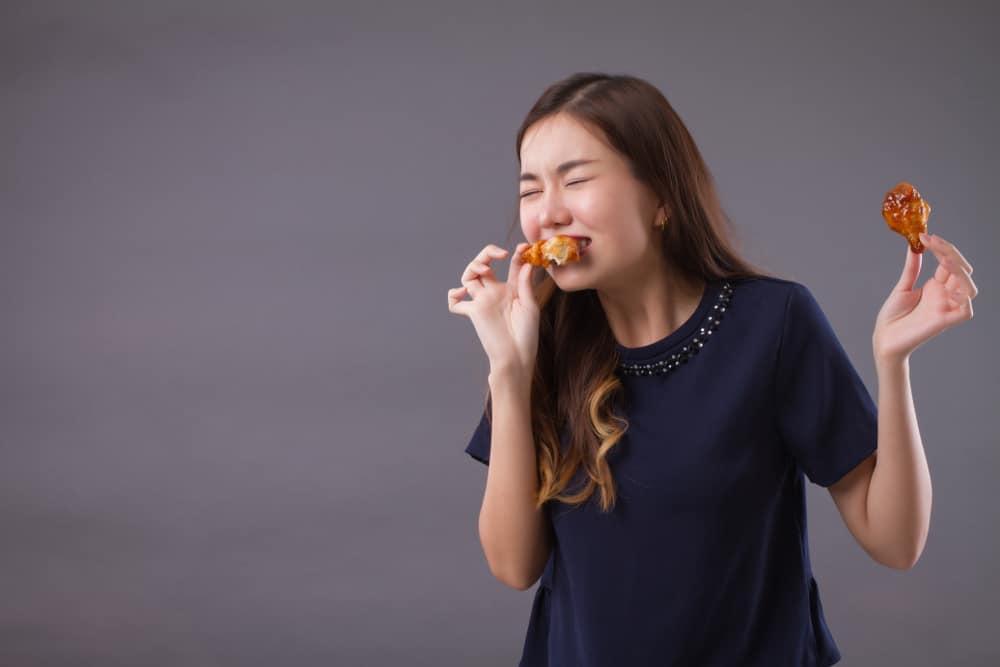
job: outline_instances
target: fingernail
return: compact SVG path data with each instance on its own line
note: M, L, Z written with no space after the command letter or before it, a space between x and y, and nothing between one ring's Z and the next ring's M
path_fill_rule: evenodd
M919 237L921 241L925 244L929 244L931 241L931 235L926 233L921 233Z

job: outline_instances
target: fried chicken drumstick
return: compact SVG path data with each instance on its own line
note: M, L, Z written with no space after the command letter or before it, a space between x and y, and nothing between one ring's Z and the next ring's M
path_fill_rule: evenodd
M919 235L927 232L927 222L932 208L922 197L913 185L904 181L898 184L886 193L882 205L882 214L890 229L904 236L915 253L922 253L925 248L920 240Z
M564 235L558 235L550 239L538 241L527 247L522 254L522 261L535 266L544 267L553 262L560 266L566 263L580 260L581 240L576 238Z

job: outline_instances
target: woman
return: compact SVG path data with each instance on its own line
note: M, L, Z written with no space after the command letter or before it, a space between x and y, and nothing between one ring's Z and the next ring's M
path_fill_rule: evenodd
M549 87L532 108L517 134L521 230L529 243L561 234L591 239L580 261L538 270L518 260L524 242L513 252L488 244L465 269L459 287L448 291L449 311L470 318L491 364L484 413L465 451L489 466L478 532L491 571L500 581L523 591L539 579L520 665L653 665L832 665L842 657L825 622L809 559L803 476L828 489L851 534L874 560L895 569L911 568L924 547L931 509L931 483L916 421L908 375L908 357L918 346L945 329L972 317L972 267L952 244L934 235L922 239L940 263L933 278L916 288L922 257L908 248L903 272L877 317L872 343L880 383L876 406L813 295L804 285L760 272L738 255L710 174L682 121L658 89L638 78L581 72ZM511 255L506 282L499 281L490 265Z

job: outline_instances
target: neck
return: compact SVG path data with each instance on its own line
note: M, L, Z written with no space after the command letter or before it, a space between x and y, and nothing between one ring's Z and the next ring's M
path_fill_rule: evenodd
M671 269L661 258L651 269L628 281L628 286L598 290L597 295L616 341L623 346L631 348L648 345L664 338L676 330L694 314L706 288L705 281L700 278L687 279L677 271Z

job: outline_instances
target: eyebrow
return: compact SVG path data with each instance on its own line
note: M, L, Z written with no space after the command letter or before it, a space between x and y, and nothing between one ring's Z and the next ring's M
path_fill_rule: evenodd
M556 172L561 175L576 167L599 161L595 159L575 159L563 163L556 168ZM535 174L529 173L522 173L519 178L519 182L523 182L531 180L539 180Z

